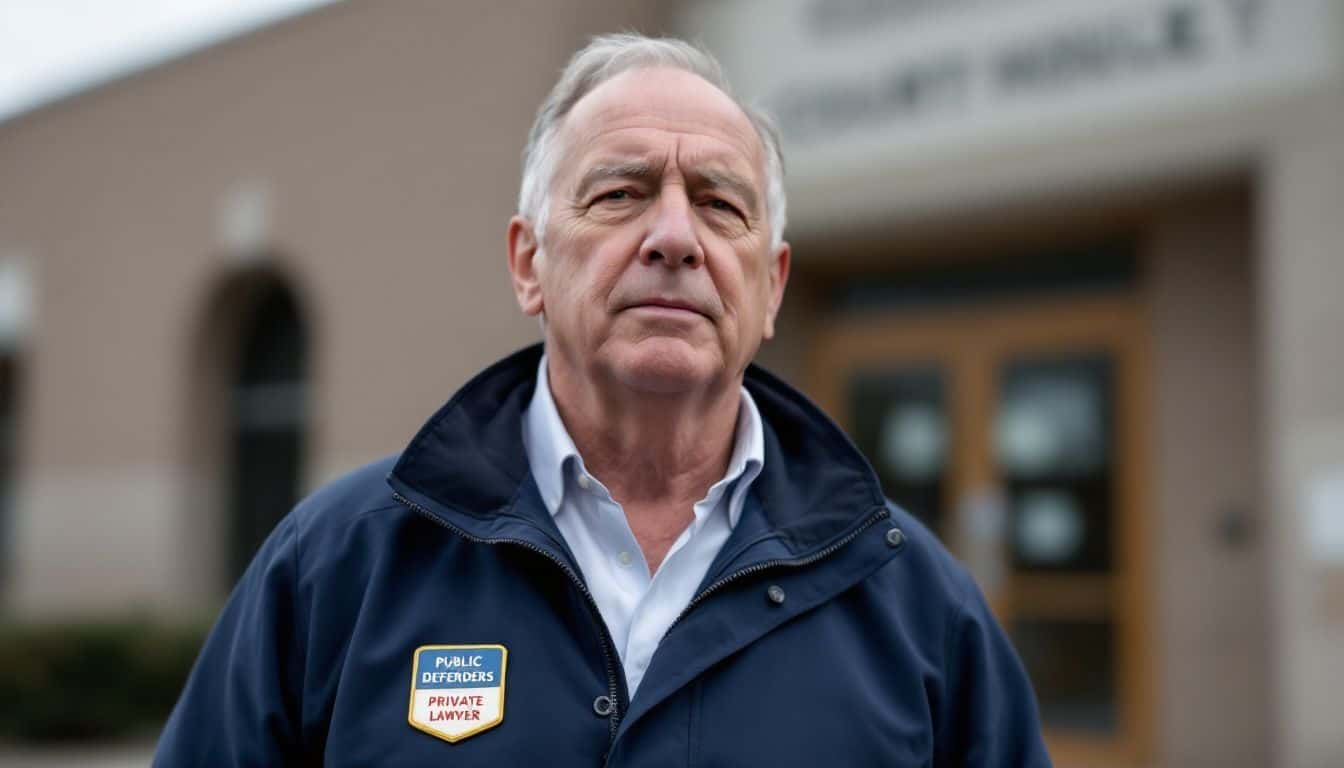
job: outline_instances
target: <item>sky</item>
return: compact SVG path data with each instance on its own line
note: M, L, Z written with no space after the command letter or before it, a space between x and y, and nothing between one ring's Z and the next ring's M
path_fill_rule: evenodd
M330 0L0 0L0 121L84 89L265 24L334 1Z

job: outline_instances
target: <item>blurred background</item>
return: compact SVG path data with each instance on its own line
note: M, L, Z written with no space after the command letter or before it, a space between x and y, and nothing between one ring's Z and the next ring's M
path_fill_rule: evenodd
M538 335L516 308L504 264L504 229L516 199L521 149L535 109L569 55L592 34L630 29L698 38L720 57L739 92L777 114L785 136L794 267L779 334L759 358L818 401L869 455L889 495L924 519L975 573L1031 672L1055 759L1062 768L1344 766L1344 56L1344 4L1336 0L481 0L453 2L296 1L217 4L206 24L185 16L137 26L146 45L0 105L0 742L0 764L143 764L205 631L257 544L300 495L359 464L393 452L472 373ZM0 67L21 87L20 56L117 40L136 2L105 19L87 2L0 5Z

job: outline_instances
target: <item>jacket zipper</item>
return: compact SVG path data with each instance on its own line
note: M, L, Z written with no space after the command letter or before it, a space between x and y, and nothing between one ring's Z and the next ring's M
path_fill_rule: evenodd
M821 550L802 558L790 559L775 559L760 562L724 576L709 585L693 598L668 628L668 633L692 610L712 594L729 584L751 575L776 567L803 567L819 561L833 554L851 542L873 525L889 516L889 510L884 506L847 535Z
M510 544L520 546L545 557L557 565L570 579L587 601L594 621L599 630L599 640L603 652L608 680L609 699L612 703L612 711L609 720L609 739L614 741L621 716L621 703L619 697L617 673L610 636L597 605L590 591L577 574L569 565L549 551L525 540L509 538L484 538L475 536L448 522L430 510L394 491L393 498L438 525L471 542L487 544Z

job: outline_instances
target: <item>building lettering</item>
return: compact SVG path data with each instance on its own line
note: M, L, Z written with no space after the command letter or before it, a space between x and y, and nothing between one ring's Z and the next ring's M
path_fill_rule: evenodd
M1152 78L1195 68L1210 59L1211 39L1231 39L1236 55L1250 54L1259 39L1265 0L1174 1L1152 7L1123 9L973 49L954 48L877 65L862 73L822 80L796 80L777 89L765 102L779 117L788 138L799 145L827 140L866 126L899 125L923 120L954 117L1026 97L1039 98L1082 88ZM852 10L878 6L856 0L847 6ZM910 0L905 6L909 11L920 2Z

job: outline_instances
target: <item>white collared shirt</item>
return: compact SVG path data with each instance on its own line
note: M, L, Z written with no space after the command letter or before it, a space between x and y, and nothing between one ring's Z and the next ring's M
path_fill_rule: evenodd
M705 497L693 506L693 520L674 542L653 576L621 508L598 479L590 475L559 415L549 385L545 355L539 365L536 389L524 417L523 440L534 479L545 503L576 560L614 642L624 668L629 693L632 699L663 635L694 596L709 567L737 523L749 489L764 464L764 443L760 415L749 393L742 387L733 448L725 476L711 487Z

